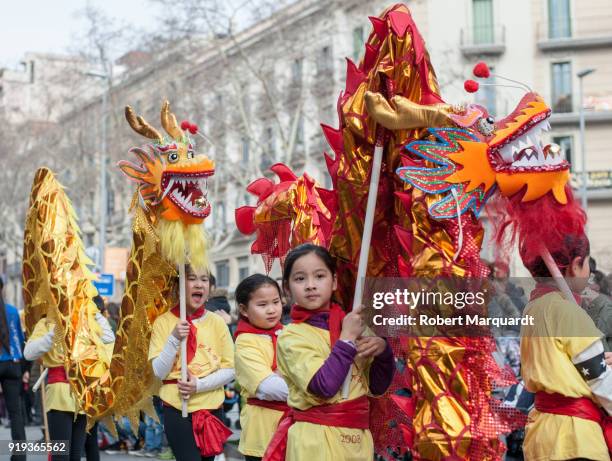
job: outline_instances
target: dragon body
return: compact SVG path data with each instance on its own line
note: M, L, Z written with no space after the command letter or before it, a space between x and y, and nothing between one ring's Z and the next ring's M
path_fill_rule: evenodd
M548 129L550 109L539 95L528 91L511 114L496 122L482 106L452 106L442 100L425 44L406 6L397 4L371 20L373 28L359 66L348 60L346 86L338 101L339 128L322 127L335 156L325 155L334 189L324 190L307 178L288 174L284 164L272 168L281 178L280 184L261 178L247 189L260 197L257 205L236 210L237 227L245 234L257 233L252 250L267 258L282 257L289 247L309 241L326 246L338 261L339 294L345 306L351 306L362 236L372 160L376 143L385 146L375 214L367 277L486 277L489 269L479 256L485 230L478 218L485 204L491 197L519 198L518 202L533 204L545 199L565 204L569 167L554 145L542 145L541 134ZM495 384L508 384L513 379L492 360L496 342L490 337L450 337L417 331L392 340L399 370L387 397L373 403L372 429L379 454L386 456L410 450L416 460L500 460L505 448L498 437L525 422L517 412L500 410L500 403L490 395ZM285 230L274 234L279 225ZM295 202L296 195L305 200Z

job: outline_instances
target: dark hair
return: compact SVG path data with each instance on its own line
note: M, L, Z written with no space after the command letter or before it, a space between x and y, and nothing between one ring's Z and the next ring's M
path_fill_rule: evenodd
M610 285L604 273L598 270L592 271L594 278L595 283L599 286L599 292L607 296L610 296Z
M323 247L309 243L305 243L294 248L288 253L284 261L283 274L283 283L285 287L288 287L288 283L293 266L298 259L308 254L313 253L321 259L334 276L336 273L336 262L327 249Z
M209 273L209 284L212 288L212 286L216 287L216 285L217 285L215 276L211 273Z
M236 302L239 306L241 304L247 306L253 293L258 289L263 286L269 285L275 287L278 291L280 298L281 294L280 287L276 281L270 277L262 274L257 273L246 278L240 282L235 291L235 296Z
M104 301L102 297L98 294L92 299L95 304L100 312L103 313L104 313L106 309Z
M562 250L556 251L551 253L552 257L562 274L565 275L565 272L575 258L581 258L582 261L590 254L590 244L588 238L583 234L578 235L566 235L564 239L564 244ZM529 262L526 262L526 258L524 254L524 248L520 248L521 256L526 267L534 278L547 278L552 277L543 259L539 256L530 258Z

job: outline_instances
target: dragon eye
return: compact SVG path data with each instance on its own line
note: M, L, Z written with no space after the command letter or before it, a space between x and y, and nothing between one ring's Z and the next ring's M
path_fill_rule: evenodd
M174 163L178 161L179 159L179 154L176 152L172 152L168 154L168 158L167 156L169 162Z
M490 116L486 118L487 123L488 123L492 125L496 122L495 121L493 117Z

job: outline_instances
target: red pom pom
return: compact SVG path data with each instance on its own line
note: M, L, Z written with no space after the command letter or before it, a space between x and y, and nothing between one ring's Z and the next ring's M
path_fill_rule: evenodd
M484 61L480 61L475 65L473 69L473 73L476 77L483 78L488 78L490 75L490 71L487 65Z
M185 120L183 120L180 125L181 129L184 130L188 130L190 126L190 125L189 121Z
M472 93L476 92L479 88L479 83L473 80L466 80L464 83L464 88L467 92Z
M195 124L190 124L188 128L189 132L192 134L196 134L198 131L198 126Z

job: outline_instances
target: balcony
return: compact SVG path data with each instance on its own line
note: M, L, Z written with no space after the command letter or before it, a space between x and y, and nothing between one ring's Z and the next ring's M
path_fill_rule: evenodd
M541 52L574 50L612 47L612 15L605 14L596 16L578 16L570 19L569 22L556 23L542 22L537 24L537 46Z
M506 48L505 43L505 27L502 25L492 25L488 26L475 26L469 29L461 29L460 44L460 50L465 57L470 57L486 55L487 56L498 56L504 53Z

